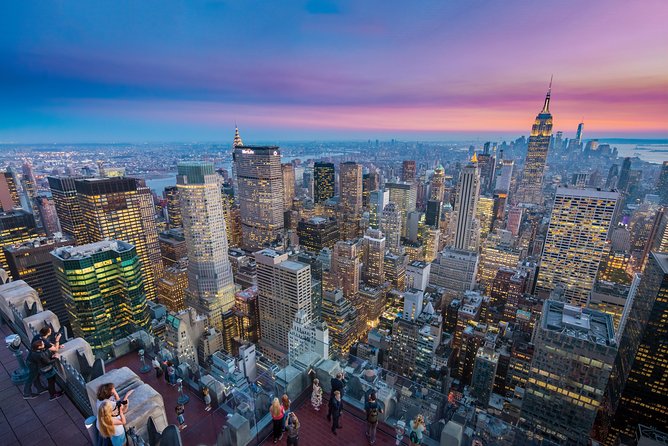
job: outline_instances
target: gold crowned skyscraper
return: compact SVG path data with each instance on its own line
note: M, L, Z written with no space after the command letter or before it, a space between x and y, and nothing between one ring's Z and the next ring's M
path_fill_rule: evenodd
M545 98L543 109L536 117L528 142L528 148L522 178L513 202L519 203L534 204L543 204L542 186L548 150L552 134L552 116L549 110L552 80Z
M210 325L223 332L222 314L232 308L235 302L235 288L228 253L228 243L224 217L223 201L220 192L220 176L215 173L213 164L206 162L183 162L178 164L177 184L188 254L188 288L186 292L187 303L208 316Z

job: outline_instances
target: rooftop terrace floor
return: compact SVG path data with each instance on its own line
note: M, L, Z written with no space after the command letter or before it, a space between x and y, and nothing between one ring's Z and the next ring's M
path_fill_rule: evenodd
M205 406L201 396L184 386L184 392L191 398L185 406L184 418L187 426L181 433L181 438L184 446L190 446L205 445L210 446L215 444L218 433L226 422L226 416L222 410L210 411L205 411ZM140 373L141 362L135 351L114 360L106 365L106 371L126 367L133 371L147 384L151 386L162 395L169 424L178 425L175 410L179 394L176 387L171 386L164 380L164 376L157 379L153 370L146 374ZM130 405L132 401L130 397Z
M54 401L49 401L49 396L47 392L32 400L24 400L22 396L23 385L18 386L11 381L11 373L18 368L18 363L12 352L3 346L0 350L0 446L12 446L16 445L27 446L37 445L42 446L82 446L91 444L84 425L84 418L66 395ZM6 325L2 324L0 328L0 334L4 337L12 333Z
M331 429L332 423L326 419L327 411L327 403L326 400L319 411L315 411L311 405L309 399L300 405L296 411L300 423L299 442L303 445L332 446L357 446L370 445L365 433L366 429L366 422L361 418L364 413L348 405L344 407L345 411L340 421L342 429L337 429L337 435L332 434ZM379 423L375 446L386 446L395 445L395 438L387 432L391 427ZM261 445L274 445L271 435ZM287 441L285 434L282 440L278 444L284 445ZM403 445L408 441L405 437Z

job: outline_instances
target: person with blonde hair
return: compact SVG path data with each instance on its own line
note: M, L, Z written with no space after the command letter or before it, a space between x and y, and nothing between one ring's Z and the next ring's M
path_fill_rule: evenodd
M273 427L273 443L277 443L281 439L283 435L282 431L283 429L283 421L285 413L283 406L278 398L274 398L270 407L269 411L272 417Z
M319 383L319 379L315 378L312 385L312 392L311 401L313 408L318 412L323 402L323 392L322 388Z
M411 444L416 445L422 445L423 435L426 430L426 427L424 419L422 415L418 414L410 423L410 433L409 437Z
M113 415L114 409L114 405L110 400L105 400L100 404L97 416L96 426L105 446L122 446L126 445L126 438L124 425L126 424L125 414L121 410L117 416Z

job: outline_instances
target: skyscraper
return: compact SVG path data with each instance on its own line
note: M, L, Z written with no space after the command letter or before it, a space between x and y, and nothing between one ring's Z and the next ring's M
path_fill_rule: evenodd
M44 238L40 237L19 243L2 247L6 258L10 273L14 280L23 280L38 292L43 308L51 311L58 316L61 325L69 325L69 318L55 271L50 252L57 248L71 245L72 241L66 238L56 237Z
M534 339L535 348L522 409L522 416L531 430L539 431L547 438L560 444L587 445L597 413L603 401L603 396L617 353L612 318L607 314L546 299L540 323L535 332Z
M344 213L352 215L357 215L361 212L362 206L362 165L352 162L340 163L339 184L339 192L340 198L339 203Z
M379 287L383 285L385 281L384 268L384 259L386 242L386 238L380 230L370 228L366 230L363 240L363 260L362 279L368 285L375 287Z
M401 255L402 251L401 246L401 235L402 219L401 214L394 202L389 202L383 210L381 220L381 231L386 235L386 248L392 253L396 255Z
M416 175L416 160L404 160L402 164L402 172L401 181L409 183L415 181Z
M617 184L617 188L621 194L628 192L631 176L631 157L625 157L622 163Z
M11 170L0 172L0 211L8 212L15 208L21 207L21 203L16 185L16 180Z
M148 299L153 300L157 295L156 283L164 268L161 258L152 199L148 189L133 178L117 177L113 178L96 178L78 179L73 182L77 193L76 197L81 214L73 217L83 219L86 244L111 239L120 240L133 245L141 261L145 292ZM77 243L80 239L82 234L77 234Z
M233 307L235 300L235 289L228 254L228 244L225 225L222 197L220 193L219 176L215 173L212 162L183 162L178 164L177 184L183 219L184 232L188 254L188 288L186 292L186 302L208 316L210 325L223 332L222 315ZM240 184L244 181L244 168L237 171Z
M314 181L313 189L314 203L320 203L326 201L334 196L335 170L334 164L325 162L315 162L313 171Z
M0 212L0 246L22 243L42 235L40 231L36 228L34 216L28 212L20 208L6 212ZM9 273L9 270L4 251L0 248L0 267ZM18 278L13 279L18 280Z
M594 283L600 262L606 249L606 240L614 217L619 193L589 189L571 189L558 187L556 193L540 264L536 287L536 292L547 296L559 283L564 286L566 299L569 303L577 305L586 305L589 295Z
M323 247L333 248L335 243L339 240L339 229L336 220L331 218L317 217L313 217L309 219L300 221L297 226L297 233L299 237L299 243L303 248L316 253L320 251Z
M479 199L480 183L479 171L477 165L477 159L474 153L473 159L464 168L460 174L458 184L458 190L455 202L456 227L454 241L454 248L460 250L477 251L479 243L479 224L476 218L476 211Z
M668 371L668 253L652 252L634 299L620 343L620 374L631 369L624 384L623 378L617 391L623 390L612 424L611 438L620 435L627 437L633 437L638 424L663 428L668 425L668 389L666 382ZM614 410L615 396L613 391L611 397Z
M581 145L582 143L583 131L584 123L582 122L580 122L577 128L575 140L576 144Z
M167 210L168 220L170 228L182 227L182 219L178 194L178 190L177 186L169 186L164 189L164 195L167 201Z
M52 252L55 267L72 327L75 336L84 338L96 354L105 357L110 350L114 342L138 330L142 329L150 332L150 319L148 314L140 259L133 245L113 239L75 247L60 247Z
M53 233L61 232L61 230L56 211L53 199L50 196L40 195L36 197L36 202L43 225L44 230L49 237L55 234Z
M668 161L664 161L662 165L656 185L656 190L658 191L660 198L660 204L668 207Z
M551 91L551 82L547 93L542 110L537 116L533 125L528 142L528 146L522 178L514 201L518 203L537 204L543 204L542 186L548 150L552 134L552 116L549 110Z
M366 174L363 174L363 183L362 202L364 209L368 209L370 206L370 194L375 191L379 189L380 176L376 171L372 171Z
M294 167L292 163L285 163L281 165L283 179L284 197L284 209L290 209L292 206L292 202L295 197L295 172Z
M264 246L283 239L284 219L283 175L282 173L280 148L273 146L242 146L234 148L234 161L238 185L238 199L240 207L242 230L242 247L249 251L256 251Z
M74 240L75 244L79 245L87 243L89 241L86 230L85 221L82 217L81 210L81 205L77 196L76 186L75 182L77 178L73 177L59 177L49 176L48 180L55 206L57 214L63 234Z
M386 183L385 187L389 192L389 201L395 204L398 211L400 212L402 221L401 230L401 236L408 237L408 214L416 210L417 190L415 183Z
M445 171L442 165L436 166L430 185L430 200L442 201L444 200L445 184Z
M288 353L289 343L289 333L298 310L303 310L308 321L313 319L311 293L311 269L309 265L289 260L287 254L267 249L255 252L255 259L257 264L258 284L258 297L260 309L260 328L262 335L261 346L266 354L272 357L282 356Z
M22 166L23 175L22 182L23 188L26 194L29 205L36 222L37 227L42 227L39 211L36 200L37 196L37 185L31 163L29 160L25 160Z

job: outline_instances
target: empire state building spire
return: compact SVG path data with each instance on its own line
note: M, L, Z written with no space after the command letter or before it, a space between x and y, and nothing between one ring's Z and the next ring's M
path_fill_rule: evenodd
M240 136L238 127L237 127L235 123L235 133L233 145L233 148L240 147L244 145L242 140Z
M549 110L551 96L552 78L550 83L543 107L540 113L536 116L528 142L528 146L522 178L513 201L516 203L539 205L543 204L544 198L542 192L543 182L548 150L552 134L552 116Z
M551 75L551 77L548 90L546 96L543 108L541 112L541 113L545 114L549 114L550 113L549 108L551 94L551 90L553 77Z

